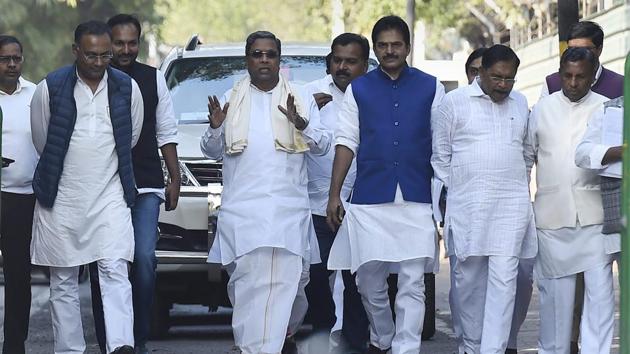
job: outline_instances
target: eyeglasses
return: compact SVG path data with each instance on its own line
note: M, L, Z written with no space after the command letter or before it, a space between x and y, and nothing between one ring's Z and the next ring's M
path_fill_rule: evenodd
M497 84L502 82L508 85L514 85L516 81L516 79L512 78L506 78L494 76L490 76L490 78L494 83L498 83Z
M19 64L24 62L24 57L22 56L0 56L0 63L5 65L10 63L11 62L16 63L14 64Z
M92 63L96 63L99 59L103 62L106 63L110 62L113 57L113 53L109 53L98 55L94 54L90 54L86 55L81 49L81 52L86 61Z
M251 56L253 58L257 59L262 58L263 54L264 55L269 59L274 59L278 57L278 53L276 51L270 50L271 51L254 50L248 55Z

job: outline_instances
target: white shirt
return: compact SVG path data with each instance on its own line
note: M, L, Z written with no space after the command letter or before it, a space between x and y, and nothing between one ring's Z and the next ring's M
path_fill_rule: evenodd
M436 235L431 204L403 201L401 190L398 185L394 202L379 204L349 204L345 218L332 246L328 265L329 269L349 269L353 272L364 263L375 260L394 263L417 258L436 258ZM356 155L360 142L360 129L359 110L350 84L347 88L339 115L338 125L335 134L335 145L344 145ZM436 79L436 89L431 108L431 117L435 115L444 93L444 86Z
M36 87L33 83L20 77L15 92L9 94L0 90L0 105L3 117L2 128L2 156L16 161L8 166L2 169L2 177L1 188L3 192L23 194L33 194L32 179L39 157L32 142L30 120L30 102Z
M477 79L470 85L449 92L442 101L438 114L432 122L433 134L433 148L432 163L436 177L445 183L447 190L446 228L448 236L453 238L454 250L449 250L462 259L472 256L488 256L492 255L530 258L536 255L536 242L533 224L533 216L529 193L528 173L534 161L525 159L525 147L529 112L526 97L514 90L502 102L494 102L480 87Z
M251 114L247 146L241 154L224 155L224 125L216 129L208 127L201 140L201 150L206 157L213 159L223 159L223 184L222 202L218 217L217 236L209 254L209 262L219 262L225 265L232 263L234 259L261 247L272 247L283 248L308 260L319 260L319 250L312 225L307 186L307 171L305 154L299 153L292 154L275 149L271 120L271 99L273 91L263 92L252 85L250 89L251 100L250 105ZM308 94L305 90L292 86L300 98L304 109L309 111L309 122L302 134L311 151L316 154L326 154L330 148L331 136L320 124L319 111L312 95ZM221 99L222 104L228 101L232 90L230 88Z
M615 146L602 143L602 127L604 119L611 116L621 116L621 122L623 119L623 110L622 106L606 106L604 105L593 114L588 122L585 134L576 149L575 163L579 167L598 171L600 175L605 175L602 170L610 165L602 165L601 162L608 149ZM605 242L605 249L607 254L612 254L621 251L620 233L604 234ZM619 133L622 133L623 127L619 126Z
M85 264L105 258L133 260L134 248L134 237L130 209L126 204L118 170L118 161L109 110L106 72L94 93L80 77L74 88L74 98L76 102L77 118L66 155L55 201L52 208L43 207L38 201L35 206L31 252L32 264L50 266L67 267ZM44 80L38 84L31 106L31 124L34 144L38 152L42 152L46 143L50 114L48 85ZM141 131L143 119L143 103L141 93L136 83L132 80L131 108L132 120L132 147L136 144Z
M321 156L311 153L307 153L308 187L311 210L313 214L321 216L326 216L326 212L333 162L335 153L335 149L331 148L326 155ZM320 109L320 118L322 126L330 132L334 132L337 126L339 110L344 97L344 93L335 84L330 74L323 78L312 82L305 85L305 89L311 94L320 93L324 93L332 95L333 99ZM354 158L352 164L344 181L341 192L341 198L344 205L349 197L353 187L356 176L356 163Z
M549 89L548 87L546 77L543 81L543 85L541 90L541 94L539 99L541 99L549 95ZM598 81L601 75L603 68L603 67L600 63L597 70L595 75L595 79L592 84L591 87L595 85Z
M156 77L158 101L156 109L156 135L158 148L171 143L177 144L177 120L174 111L171 96L166 83L165 78L162 72L156 69ZM165 198L165 192L164 188L138 188L138 194L150 193L154 193L164 200Z

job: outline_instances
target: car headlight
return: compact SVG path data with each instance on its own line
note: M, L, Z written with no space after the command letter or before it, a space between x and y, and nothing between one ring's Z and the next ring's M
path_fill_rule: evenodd
M180 173L181 186L195 186L194 178L190 174L187 168L180 162L178 162ZM163 174L164 182L166 186L170 182L169 173L165 161L161 158L161 163Z

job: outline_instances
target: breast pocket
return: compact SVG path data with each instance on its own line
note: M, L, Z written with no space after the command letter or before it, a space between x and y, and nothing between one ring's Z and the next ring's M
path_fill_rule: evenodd
M526 126L527 122L524 119L512 116L508 117L508 128L509 126L507 137L511 143L522 144L524 140L526 131Z

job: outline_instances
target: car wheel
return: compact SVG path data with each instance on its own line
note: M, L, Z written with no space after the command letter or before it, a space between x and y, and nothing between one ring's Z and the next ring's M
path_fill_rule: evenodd
M166 300L164 296L158 292L156 292L152 307L152 319L150 327L150 332L149 334L151 339L159 339L164 338L167 336L170 325L170 310L171 304Z
M435 301L435 273L425 273L424 281L425 283L425 313L423 329L422 334L422 340L426 340L431 338L434 336L436 329L436 323L435 318L436 314Z

